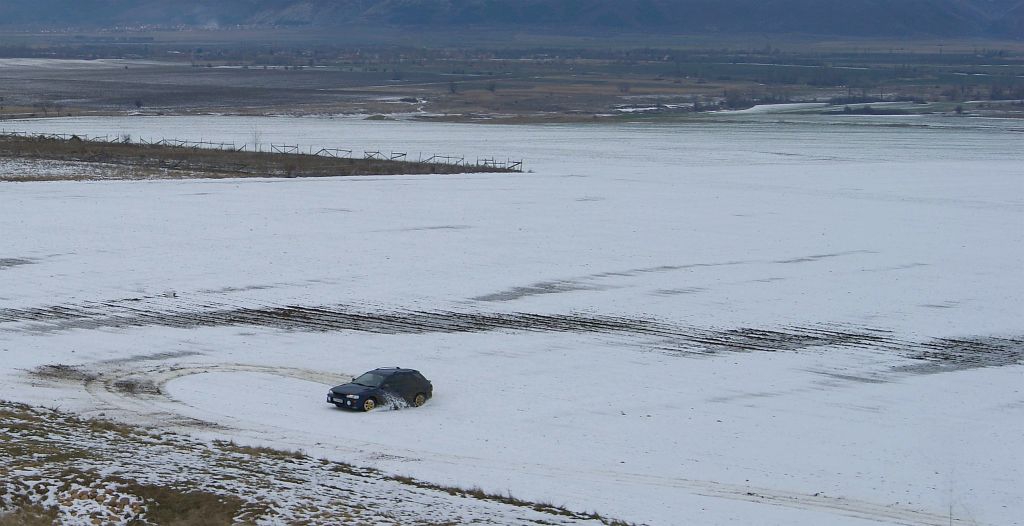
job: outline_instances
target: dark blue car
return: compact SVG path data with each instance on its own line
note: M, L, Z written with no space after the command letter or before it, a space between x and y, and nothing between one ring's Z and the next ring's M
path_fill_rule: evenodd
M419 407L432 397L432 384L415 369L393 368L380 368L364 373L350 382L332 388L327 395L327 402L341 408L347 408L362 411L369 411L380 405L408 405Z

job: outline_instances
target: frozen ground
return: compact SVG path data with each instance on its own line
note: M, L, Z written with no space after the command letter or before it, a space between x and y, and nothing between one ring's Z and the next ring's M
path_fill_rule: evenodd
M246 141L256 129L267 143L525 158L531 174L291 180L6 183L0 189L0 397L253 444L276 445L442 483L473 486L648 524L1021 524L1024 516L1024 304L1024 135L1013 121L919 117L834 119L747 115L691 124L509 127L323 119L201 117L49 120L18 123L19 130ZM436 397L421 409L357 414L336 410L322 401L328 386L372 367L415 366L434 382ZM67 375L44 374L54 364L74 366Z
M757 105L747 109L730 111L726 113L739 114L758 114L779 113L798 112L810 110L822 110L830 105L826 103L785 103L781 104L765 104Z
M206 441L133 426L126 427L107 421L81 420L65 413L0 402L0 508L26 507L35 504L55 512L53 523L70 526L161 524L224 524L228 522L263 525L298 524L420 525L455 524L529 525L588 524L596 526L610 522L592 514L581 514L534 503L519 502L502 495L485 495L476 491L432 486L421 481L385 475L375 470L310 457L299 452L246 447L227 441ZM198 490L224 503L225 511L193 497ZM176 501L161 492L173 488L192 497L192 503ZM178 521L168 520L159 508L172 505L183 517ZM196 513L185 515L198 506L205 521L197 521ZM18 523L0 514L8 525Z
M119 69L131 66L157 66L176 65L172 63L156 61L115 59L97 59L93 60L75 59L25 58L0 58L0 71L20 68L25 69L53 70L76 69L88 70L103 69Z

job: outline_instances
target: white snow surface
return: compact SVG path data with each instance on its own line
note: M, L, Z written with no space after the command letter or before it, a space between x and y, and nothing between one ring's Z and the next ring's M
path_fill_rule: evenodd
M748 117L682 124L497 126L308 118L159 117L53 119L16 123L21 131L245 141L258 128L266 143L524 158L533 173L343 178L5 183L0 192L0 398L113 417L212 438L294 449L431 481L484 489L647 524L1023 524L1024 509L1024 376L1020 342L1024 334L1024 135L1014 121L926 118L843 121L809 117L781 121ZM337 410L323 400L329 386L368 369L395 365L419 369L434 383L435 395L424 407L364 414ZM329 316L321 330L256 322L222 322L218 311L325 307L371 316L431 315L433 327L338 328ZM539 325L446 331L447 315L566 315L657 324L657 329L577 330ZM90 384L43 381L29 370L63 363L100 376ZM126 393L110 387L126 378L150 381L160 393ZM773 332L754 341L737 335L745 329ZM206 322L170 320L184 311Z
M120 69L132 66L185 66L189 64L179 64L157 61L126 59L95 59L91 60L77 59L31 58L0 58L0 71L7 69L38 69L42 70L57 69L80 69L85 70L108 69Z
M744 114L756 114L779 113L784 113L796 111L805 111L815 109L824 109L830 105L827 103L781 103L779 104L764 104L756 105L750 108L739 110L727 111L723 113Z

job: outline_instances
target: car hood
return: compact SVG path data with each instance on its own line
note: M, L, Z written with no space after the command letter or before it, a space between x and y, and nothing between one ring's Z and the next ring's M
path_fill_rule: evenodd
M331 389L332 392L341 395L357 394L356 395L367 393L372 391L376 388L374 388L352 383L347 383L335 387Z

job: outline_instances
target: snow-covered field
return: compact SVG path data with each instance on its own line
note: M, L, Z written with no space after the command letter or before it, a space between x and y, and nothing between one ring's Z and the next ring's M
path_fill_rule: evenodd
M924 117L830 119L745 115L687 124L499 126L303 118L159 117L61 119L17 122L18 130L246 142L255 134L267 143L525 158L528 174L258 180L54 182L6 183L0 188L0 397L250 444L284 447L445 484L471 486L648 524L1023 524L1024 498L1024 134L1016 121ZM328 386L376 366L416 367L435 383L435 398L422 408L357 414L337 410L323 401ZM55 363L73 366L80 376L45 378L31 371Z
M124 59L95 59L91 60L75 59L29 58L0 58L0 71L14 69L37 69L41 70L68 69L94 70L99 69L119 69L131 66L163 66L172 65L186 66L189 64L177 64L172 62Z

